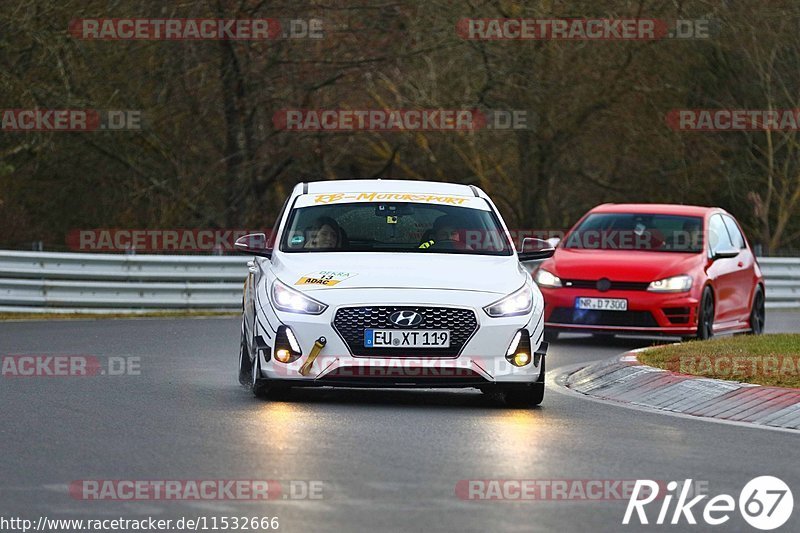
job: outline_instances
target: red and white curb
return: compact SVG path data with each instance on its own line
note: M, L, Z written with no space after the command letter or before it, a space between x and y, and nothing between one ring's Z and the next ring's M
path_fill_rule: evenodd
M610 359L592 363L566 376L562 384L575 392L598 399L685 415L735 422L796 430L800 428L800 390L787 388L763 386L722 380L697 377L651 367L640 363L635 355L640 349Z

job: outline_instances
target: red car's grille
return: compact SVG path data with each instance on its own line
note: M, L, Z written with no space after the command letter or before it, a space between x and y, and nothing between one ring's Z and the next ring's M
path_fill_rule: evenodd
M658 323L650 312L646 311L625 311L587 310L564 307L557 307L553 311L549 319L549 323L595 326L648 327L658 327Z
M650 283L644 282L615 281L606 279L596 280L582 280L572 279L570 280L564 280L564 286L569 288L592 289L603 292L611 290L646 291Z

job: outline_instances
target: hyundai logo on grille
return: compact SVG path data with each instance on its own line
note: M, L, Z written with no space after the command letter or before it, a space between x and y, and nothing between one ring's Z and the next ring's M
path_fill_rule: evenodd
M398 311L391 314L389 320L394 324L398 326L412 327L420 324L424 318L419 314L413 311Z

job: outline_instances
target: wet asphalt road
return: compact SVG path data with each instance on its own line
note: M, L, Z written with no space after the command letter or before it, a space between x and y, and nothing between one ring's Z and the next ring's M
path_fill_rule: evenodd
M79 377L0 378L1 415L0 514L4 517L92 518L278 516L281 531L364 531L378 528L389 531L639 531L643 525L621 526L626 501L462 501L454 492L459 479L697 480L707 484L710 492L737 495L746 482L759 475L777 475L794 488L796 507L800 506L800 435L689 420L602 404L548 390L542 407L530 410L507 409L495 398L473 391L300 390L281 402L258 401L235 381L239 319L217 319L18 322L0 323L0 354L87 354L99 357L139 357L140 375ZM264 502L84 501L69 496L69 482L89 479L146 480L169 479L265 479L322 484L323 499L276 500ZM548 356L548 373L557 373L559 367L608 357L651 342L635 338L600 343L588 336L573 335L554 343ZM798 331L800 312L769 312L769 331ZM720 531L753 531L736 512ZM707 526L661 526L661 531L708 531ZM800 511L796 510L784 530L800 531Z

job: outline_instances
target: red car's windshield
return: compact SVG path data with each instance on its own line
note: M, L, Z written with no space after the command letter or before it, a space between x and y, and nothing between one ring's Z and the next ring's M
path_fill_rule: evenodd
M595 213L587 216L566 238L564 248L573 249L630 250L662 252L697 253L703 251L703 219L699 217L672 215L629 213Z

